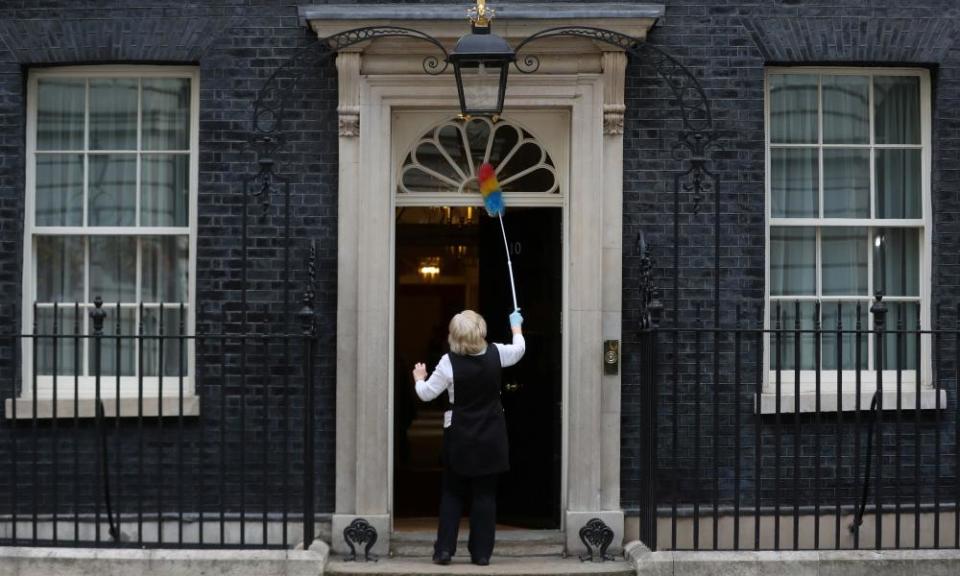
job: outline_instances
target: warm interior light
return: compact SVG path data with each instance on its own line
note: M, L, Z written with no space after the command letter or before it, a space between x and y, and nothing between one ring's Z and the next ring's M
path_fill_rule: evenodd
M418 269L419 275L425 279L434 279L441 273L440 264L440 258L427 258L429 259L422 260Z

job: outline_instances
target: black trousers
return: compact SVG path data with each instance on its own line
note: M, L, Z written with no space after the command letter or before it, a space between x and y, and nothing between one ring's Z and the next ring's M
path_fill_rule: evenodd
M468 549L473 560L491 557L494 547L496 516L496 492L498 475L491 475L468 477L457 474L445 465L443 473L437 540L435 544L435 552L446 550L453 556L456 551L459 526L464 504L469 500L471 504Z

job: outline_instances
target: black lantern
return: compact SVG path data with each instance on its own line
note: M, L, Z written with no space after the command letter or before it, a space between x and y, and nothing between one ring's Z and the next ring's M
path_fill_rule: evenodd
M462 36L447 59L453 65L460 101L461 111L464 116L499 116L503 108L509 66L515 59L515 52L503 38L490 32L490 21L493 16L493 10L485 7L485 0L478 0L477 7L471 10L472 33Z

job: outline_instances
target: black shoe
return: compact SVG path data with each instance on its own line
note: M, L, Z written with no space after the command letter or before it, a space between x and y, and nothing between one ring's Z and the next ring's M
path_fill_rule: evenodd
M451 554L445 551L436 552L433 556L433 563L440 565L449 565L451 562Z
M485 557L480 557L482 558L476 558L472 559L472 563L479 566L486 566L490 564L489 558Z

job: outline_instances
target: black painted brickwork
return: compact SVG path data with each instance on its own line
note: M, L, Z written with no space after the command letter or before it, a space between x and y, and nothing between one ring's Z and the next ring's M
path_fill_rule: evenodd
M960 7L950 1L924 1L905 4L878 1L667 1L666 15L648 38L691 67L708 94L722 142L711 166L721 181L721 328L735 327L739 304L744 322L756 326L760 320L764 275L764 161L763 72L767 64L915 66L931 69L933 82L933 306L947 327L955 323L960 277L960 242L956 128L960 66L957 49ZM732 505L736 494L752 509L755 494L753 397L758 347L745 339L741 362L744 378L738 395L734 389L733 336L722 334L719 379L713 377L712 334L702 335L700 428L695 428L696 364L693 333L682 335L678 363L680 385L674 388L672 336L661 334L658 388L659 503L668 507L675 496L680 506L713 502L713 453L717 444L719 504ZM671 94L649 66L633 60L628 71L625 146L624 242L631 247L641 229L653 247L667 311L664 324L694 327L699 316L709 328L713 320L713 194L708 194L696 215L689 195L682 196L678 311L673 311L673 171L683 167L668 152L680 126L677 114L665 105ZM624 360L622 471L624 508L636 509L640 474L638 440L645 427L638 417L638 365L634 338L638 307L638 254L627 251L624 256ZM929 503L939 459L941 499L953 502L955 491L954 427L956 396L954 338L942 341L945 352L937 361L936 382L948 390L949 409L941 413L939 458L935 453L936 422L931 413L921 416L921 495ZM762 503L769 506L778 492L782 502L792 503L795 418L792 414L782 416L781 453L783 457L779 489L773 482L775 417L762 418ZM862 471L866 427L853 425L854 415L847 413L840 427L842 453L840 495L843 504L853 503ZM800 420L800 473L797 485L801 505L814 503L815 418L804 415ZM836 413L828 413L821 422L821 503L834 502ZM902 481L900 499L914 502L914 419L906 412L901 429ZM895 417L889 412L884 415L885 502L894 502ZM678 470L672 474L674 389L678 393ZM739 486L734 481L735 437L739 435L742 468ZM861 470L853 469L852 455L858 428L861 440ZM720 419L715 430L713 411L714 390L718 393ZM699 482L693 456L700 439ZM738 433L734 413L738 406L742 417Z
M7 0L0 7L0 296L5 324L18 320L22 223L25 70L30 66L107 62L197 64L201 75L201 126L198 281L201 329L219 330L225 312L229 328L236 329L239 293L238 238L241 178L252 170L251 156L242 152L250 104L260 82L312 35L297 22L295 3L263 0L184 3L172 0L125 2ZM732 326L737 302L755 316L763 295L763 66L768 63L903 64L929 67L934 73L934 304L955 309L960 272L957 140L960 71L956 41L960 10L951 0L921 0L907 4L879 0L743 1L668 0L666 14L649 38L691 66L709 93L717 125L726 136L712 166L721 178L723 325ZM676 316L688 326L700 302L706 317L711 319L712 197L708 195L697 216L689 197L683 197L680 314L671 311L672 172L683 167L668 152L681 124L664 85L644 62L633 61L628 69L625 156L624 244L630 248L641 228L654 248L659 282L665 289L668 324ZM318 240L320 330L317 418L319 510L331 511L333 496L336 179L336 90L333 66L328 65L307 75L295 113L300 132L280 161L293 186L295 264L302 262L306 238ZM637 317L637 255L628 249L624 257L623 501L626 508L635 506L638 474L637 361L632 335ZM277 269L281 246L274 240L280 223L277 201L268 216L252 229L257 284L252 301L252 327L262 331L277 330L282 284ZM202 384L205 426L219 430L219 368L211 365L207 384ZM724 415L739 401L745 426L752 426L749 393L734 399L726 377L720 379ZM0 376L7 396L14 364L10 345L0 346ZM661 405L660 446L668 452L669 409ZM0 458L10 454L10 422L1 420ZM943 361L940 374L955 406L950 360ZM728 468L719 484L726 500L736 490ZM169 432L150 440L174 458ZM228 405L235 407L240 393L235 380L228 380ZM685 450L698 433L686 426L681 435ZM240 442L236 421L227 422L232 445ZM185 433L195 443L198 424L188 421ZM733 445L724 442L720 456L729 463ZM952 434L942 431L944 450L952 450ZM724 354L721 374L730 375L731 358ZM724 417L720 428L731 439L732 423ZM49 437L41 436L41 454L48 454ZM744 430L741 442L749 451L751 438ZM257 463L245 463L254 476L260 470ZM932 451L929 433L924 436L924 450ZM713 426L709 414L704 414L703 429ZM681 372L693 373L688 356ZM681 487L689 498L689 483Z
M256 169L253 153L244 150L254 97L264 80L300 48L314 41L315 36L298 22L296 5L289 2L183 2L174 0L137 2L0 2L0 301L5 335L19 320L24 164L25 78L30 66L111 63L154 63L198 66L200 78L200 132L197 270L198 333L238 333L240 326L242 181ZM302 460L300 342L292 340L290 372L273 362L269 379L263 370L263 339L248 340L248 364L241 366L239 340L232 339L221 354L222 340L202 341L198 353L202 418L174 419L144 421L144 493L138 492L140 433L135 419L107 423L111 470L123 470L112 486L119 511L133 513L141 502L147 515L158 509L174 510L181 496L185 510L196 510L194 499L210 511L221 509L221 496L227 513L239 511L241 492L248 511L262 509L264 472L269 482L268 508L279 513L286 487L292 512L299 512ZM254 199L249 212L248 329L257 334L283 334L284 311L297 312L305 280L304 262L310 240L317 240L317 308L319 328L316 362L316 511L332 512L334 498L336 249L337 98L335 66L331 62L305 72L289 114L297 129L285 151L277 156L278 171L291 182L291 305L284 309L282 188L264 215ZM59 422L59 500L61 510L92 511L96 449L93 422L87 419L75 430L71 421ZM39 423L36 476L29 423L20 423L17 432L20 513L33 509L28 488L39 486L40 513L50 510L52 499L52 430L49 423ZM0 449L5 469L0 507L9 511L11 468L11 421L0 418ZM14 363L9 339L0 344L0 385L4 399L12 395ZM269 343L274 358L284 358L284 345L277 338ZM283 446L290 450L289 475L282 474ZM74 446L79 447L79 472L73 473ZM73 496L73 476L79 477L79 495ZM178 478L176 464L182 456L184 475ZM244 410L246 434L241 434L241 404ZM290 330L300 333L295 316ZM221 457L226 475L221 487ZM221 429L226 446L220 452ZM285 427L283 409L290 415Z

